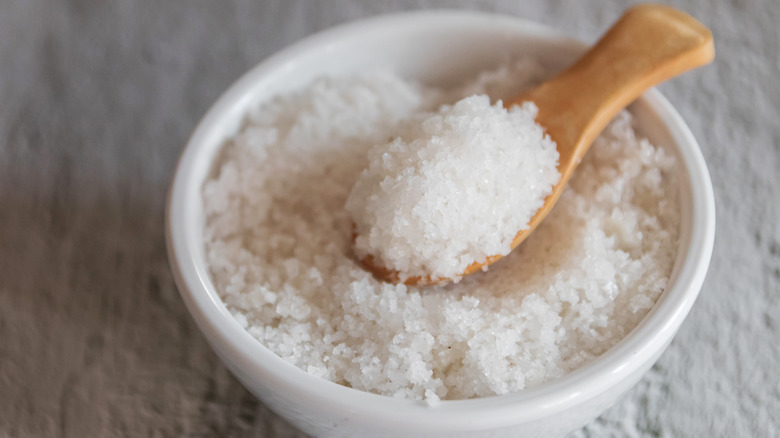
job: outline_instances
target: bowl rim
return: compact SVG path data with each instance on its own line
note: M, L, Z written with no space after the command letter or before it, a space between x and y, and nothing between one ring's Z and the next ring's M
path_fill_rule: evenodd
M201 188L194 169L205 164L202 152L212 127L247 96L245 92L257 80L294 59L311 51L364 32L377 32L416 23L420 25L434 21L454 25L479 21L484 25L503 27L514 32L533 32L540 36L566 40L579 45L585 44L550 27L513 16L471 11L429 10L388 14L347 23L313 34L285 48L257 64L224 92L199 122L183 151L176 166L167 198L165 227L169 262L179 291L189 311L213 348L228 356L229 366L262 380L264 385L283 392L303 405L325 409L335 416L342 412L363 417L366 421L387 424L394 418L422 427L448 422L453 427L468 430L485 426L500 427L545 417L586 401L610 389L613 384L631 375L671 340L696 299L705 278L712 251L715 229L715 207L711 180L701 151L692 133L679 114L657 89L651 89L640 99L652 108L673 139L690 181L693 226L686 259L679 265L676 282L666 289L644 319L617 344L596 359L559 378L519 392L466 400L445 400L433 405L423 402L389 397L347 387L309 374L277 356L253 337L233 318L210 283L207 266L196 266L192 253L194 243L186 231L196 226L188 216L193 196L200 196Z

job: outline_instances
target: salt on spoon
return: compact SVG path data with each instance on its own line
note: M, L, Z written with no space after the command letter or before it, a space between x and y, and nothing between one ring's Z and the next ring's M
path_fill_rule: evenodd
M408 261L431 260L435 255L405 254L410 248L381 247L382 239L373 239L377 234L376 224L366 223L373 218L364 213L366 202L359 196L370 196L375 208L384 201L403 202L403 196L392 192L381 195L371 191L371 186L387 185L390 178L364 171L353 190L346 207L353 219L354 233L353 246L362 265L377 277L387 282L411 285L427 285L450 281L459 281L462 277L487 268L521 243L547 215L560 196L574 170L594 140L614 116L649 88L686 71L710 63L714 57L713 35L706 27L685 13L667 6L648 4L630 8L587 53L569 68L537 88L505 102L506 109L520 104L535 117L535 121L545 135L539 136L540 145L551 139L557 148L559 178L546 194L542 188L543 203L540 208L532 210L527 225L514 235L510 234L504 239L509 246L501 252L483 254L468 263L462 273L432 270L429 266L411 267ZM443 107L443 115L435 116L424 123L447 130L447 117L460 124L469 111L456 111L471 96L451 107ZM412 145L397 140L389 146L411 166L419 164L414 162L415 152L409 150ZM392 224L380 224L385 233L390 225L402 231L412 219L395 216ZM462 236L437 235L441 249ZM407 242L429 251L436 246L425 246L430 233L423 233L421 241ZM448 136L429 136L428 143L440 141ZM383 160L393 160L392 154L382 153ZM426 157L422 165L427 166L433 157ZM418 169L410 173L421 177ZM424 220L433 220L429 214ZM460 257L461 262L471 259ZM505 116L500 113L495 120ZM393 263L404 268L394 268ZM468 167L472 163L460 163ZM433 234L442 234L435 229Z

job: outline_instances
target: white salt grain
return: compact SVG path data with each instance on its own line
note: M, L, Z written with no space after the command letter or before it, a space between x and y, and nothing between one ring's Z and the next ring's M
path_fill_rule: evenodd
M476 262L483 263L489 255L508 255L512 241L518 232L528 228L528 223L559 179L556 146L534 121L538 109L531 102L505 110L500 100L492 106L487 95L474 95L461 100L452 106L443 106L438 112L408 123L391 142L373 147L369 153L369 164L355 184L346 204L356 230L355 248L358 258L372 257L376 264L400 273L400 280L415 276L458 280L467 267Z
M526 242L487 272L465 277L460 283L422 289L379 282L360 267L351 251L351 218L343 207L351 189L368 163L368 152L445 102L455 102L468 95L486 93L495 101L520 77L536 80L538 68L526 61L482 75L478 81L451 92L415 86L389 74L376 73L318 80L300 91L265 102L248 117L245 128L224 146L213 177L204 185L205 245L212 281L228 308L247 331L280 357L311 374L360 390L435 403L440 399L461 399L518 391L564 375L613 347L641 320L664 289L674 260L679 219L673 157L634 134L629 113L621 113L597 140L581 164L552 212Z

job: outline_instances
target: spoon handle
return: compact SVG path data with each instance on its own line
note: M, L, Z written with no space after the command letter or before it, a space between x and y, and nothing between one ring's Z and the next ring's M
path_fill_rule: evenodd
M593 141L615 115L649 88L681 73L711 62L714 57L713 35L706 27L685 13L667 6L648 4L630 8L588 52L573 65L554 78L514 101L532 100L539 108L537 121L557 143L560 156L561 183L564 184Z

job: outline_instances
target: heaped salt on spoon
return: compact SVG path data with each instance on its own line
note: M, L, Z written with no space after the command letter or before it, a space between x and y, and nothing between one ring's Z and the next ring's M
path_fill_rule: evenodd
M363 265L377 277L389 282L422 285L458 280L464 276L486 268L520 244L548 214L592 142L615 115L652 86L691 69L711 62L715 55L711 32L694 18L669 6L641 5L629 9L587 53L568 69L531 91L493 106L485 96L471 96L430 116L407 140L399 139L372 149L369 165L354 186L346 206L354 222L354 251Z

